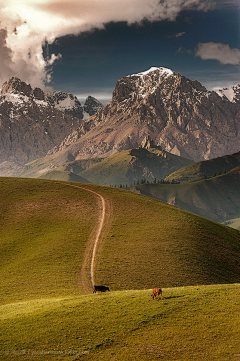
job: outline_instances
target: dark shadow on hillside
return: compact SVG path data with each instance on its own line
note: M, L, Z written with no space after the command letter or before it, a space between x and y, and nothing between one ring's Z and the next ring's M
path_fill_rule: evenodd
M184 297L184 295L179 295L175 296L170 296L164 297L164 295L162 300L164 301L165 300L179 298ZM160 298L159 300L161 300Z

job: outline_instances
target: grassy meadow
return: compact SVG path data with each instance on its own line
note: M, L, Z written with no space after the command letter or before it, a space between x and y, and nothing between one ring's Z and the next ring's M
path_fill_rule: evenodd
M239 339L240 247L240 232L148 197L120 189L89 184L18 178L0 178L0 269L1 281L0 316L1 320L0 357L5 360L77 360L81 359L114 360L156 359L156 355L163 360L201 360L205 359L230 360L240 357ZM92 247L91 238L99 218L99 208L98 197L78 186L98 192L106 199L106 216L102 235L98 246L95 267L95 283L109 286L111 291L105 294L92 294L90 279L90 266ZM163 287L163 300L151 300L152 287Z
M96 198L91 194L72 187L67 187L60 184L28 179L22 179L0 178L0 185L1 193L0 198L1 205L0 212L0 253L1 263L0 267L1 277L1 302L10 302L18 300L74 294L79 294L79 288L78 281L87 241L97 219L98 215L93 210L97 205Z
M38 299L24 302L4 305L0 307L1 330L0 343L0 357L5 360L114 360L187 360L191 361L214 360L223 361L238 360L240 356L239 326L240 284L227 285L201 286L163 289L164 300L151 300L151 290L140 290L118 291L105 294Z

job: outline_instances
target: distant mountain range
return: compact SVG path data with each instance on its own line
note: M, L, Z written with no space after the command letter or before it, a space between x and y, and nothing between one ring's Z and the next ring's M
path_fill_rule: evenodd
M101 103L89 95L83 107L74 95L57 91L51 92L45 92L39 88L33 88L20 80L14 77L3 84L0 97L0 124L1 128L0 149L0 164L4 162L11 162L10 168L16 167L45 156L46 154L60 157L62 161L76 161L89 158L105 157L124 150L138 148L141 144L145 137L149 137L164 150L173 154L196 161L213 158L237 152L240 148L239 136L240 122L240 85L217 91L209 91L197 81L193 81L167 68L152 68L148 71L123 77L117 81L111 102L104 107ZM8 172L8 164L5 163L1 168Z
M45 92L39 88L34 88L17 78L13 77L2 85L0 97L0 127L1 131L0 144L0 163L6 162L13 162L19 165L23 164L46 155L47 151L59 143L74 130L78 128L80 124L96 111L102 107L101 103L92 97L88 97L83 107L74 95L57 91L51 92ZM7 172L7 164L5 166Z
M237 152L240 148L240 135L239 131L240 119L240 85L227 89L216 91L209 91L198 81L193 81L169 69L163 68L152 68L148 71L123 77L117 82L111 102L82 124L59 145L53 148L48 154L70 154L74 160L96 157L105 157L123 150L137 148L146 136L150 136L153 141L163 149L173 154L196 161L213 158Z

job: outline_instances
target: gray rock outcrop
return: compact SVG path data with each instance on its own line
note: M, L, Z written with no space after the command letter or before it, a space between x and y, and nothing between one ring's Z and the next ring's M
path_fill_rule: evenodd
M97 112L102 108L103 108L103 104L101 103L95 98L91 96L88 96L85 101L84 105L83 106L83 110L91 116L95 114Z

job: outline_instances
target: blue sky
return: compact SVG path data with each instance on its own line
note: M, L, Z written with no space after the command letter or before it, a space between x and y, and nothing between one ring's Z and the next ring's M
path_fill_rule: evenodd
M169 20L150 22L145 20L140 24L129 25L125 22L111 23L106 24L104 29L83 33L78 36L67 36L57 39L50 47L49 51L62 54L62 58L55 63L53 70L53 81L56 89L74 93L78 95L82 102L89 93L95 96L105 103L110 100L111 94L118 79L123 76L147 70L152 66L170 68L193 80L197 79L210 90L216 87L228 87L240 82L240 62L228 60L225 65L227 56L226 52L230 52L234 49L240 49L239 13L233 5L228 8L216 9L208 12L200 11L182 11L174 22ZM211 47L211 43L218 44L219 54L212 55L213 59L203 59L204 53L206 54ZM206 44L202 54L197 51L199 44Z
M167 67L193 80L197 79L209 89L227 87L240 83L240 5L238 0L124 0L120 2L115 0L18 0L18 8L14 0L0 0L0 15L7 21L0 24L0 79L4 80L12 74L35 86L41 86L48 81L55 89L76 94L83 103L87 95L93 95L105 104L109 101L117 80L123 76L144 71L152 67Z

